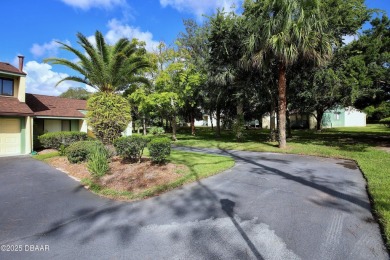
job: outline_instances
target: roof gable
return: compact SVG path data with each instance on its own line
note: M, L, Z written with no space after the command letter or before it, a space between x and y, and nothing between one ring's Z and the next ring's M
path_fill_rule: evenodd
M27 74L22 71L21 71L15 67L8 63L2 62L0 62L0 72L10 73L12 74L16 74L24 76Z

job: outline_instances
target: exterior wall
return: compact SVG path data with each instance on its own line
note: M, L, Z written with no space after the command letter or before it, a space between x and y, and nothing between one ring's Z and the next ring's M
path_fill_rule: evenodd
M125 130L122 134L124 136L131 136L132 134L132 123L133 123L131 120L130 122Z
M262 125L261 125L263 129L270 129L270 126L271 118L269 113L262 115ZM275 127L277 127L277 121L276 112L273 117L273 119L275 122Z
M362 127L366 126L366 114L358 110L351 107L349 107L345 109L345 125L343 126L350 127L355 127L359 126Z
M213 116L210 120L210 116L206 114L203 115L203 120L196 120L194 121L194 125L197 127L202 126L206 126L211 127L212 123L215 127L217 122L215 117Z
M352 107L348 107L346 108L339 108L331 110L325 112L324 115L322 122L324 128L341 127L366 126L366 114Z
M88 128L87 121L85 120L79 120L79 131L82 132L88 133Z

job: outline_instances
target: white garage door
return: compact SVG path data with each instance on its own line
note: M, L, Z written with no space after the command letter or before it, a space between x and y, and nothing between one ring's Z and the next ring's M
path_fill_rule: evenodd
M1 119L0 117L0 156L5 155L16 155L21 153L21 137L20 120L18 119Z

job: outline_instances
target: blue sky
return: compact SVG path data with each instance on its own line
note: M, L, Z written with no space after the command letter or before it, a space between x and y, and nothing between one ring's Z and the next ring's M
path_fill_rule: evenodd
M24 70L28 73L27 80L27 92L54 95L58 95L76 83L69 82L64 83L54 88L55 83L67 75L71 75L72 71L67 70L60 66L52 66L43 63L43 59L54 56L72 58L58 48L56 41L66 42L76 47L76 33L80 32L87 36L92 36L96 30L101 31L109 42L113 42L122 37L135 37L146 42L149 50L153 49L160 40L169 44L173 42L179 33L183 29L182 20L188 18L202 19L202 14L210 14L220 7L229 8L232 4L237 7L242 4L242 0L33 0L1 0L1 18L2 37L0 41L0 61L7 62L17 65L17 60L16 56L21 54L25 56L25 65ZM378 8L383 9L390 13L390 0L367 0L366 4L371 8Z

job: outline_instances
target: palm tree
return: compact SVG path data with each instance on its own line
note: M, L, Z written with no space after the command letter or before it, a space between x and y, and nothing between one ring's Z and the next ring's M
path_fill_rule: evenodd
M116 92L124 90L132 84L140 83L149 84L149 81L143 75L144 70L150 68L150 64L144 56L145 52L139 45L136 40L131 41L125 38L121 38L113 46L107 45L101 32L96 31L95 36L95 43L91 42L87 37L80 33L77 34L78 42L85 52L77 50L66 43L58 42L64 50L68 51L76 55L79 61L75 62L62 58L51 58L45 59L45 62L62 65L72 69L82 76L68 76L60 80L56 85L68 80L86 84L94 88L100 92Z
M250 57L249 62L255 66L262 66L265 61L273 60L277 64L278 70L278 116L279 148L286 148L286 72L289 66L296 62L300 58L306 59L314 62L318 65L322 64L331 57L332 51L332 39L325 33L326 21L321 15L320 4L318 0L309 1L303 0L246 0L244 4L244 15L247 20L248 26L251 33L247 42L247 51Z

